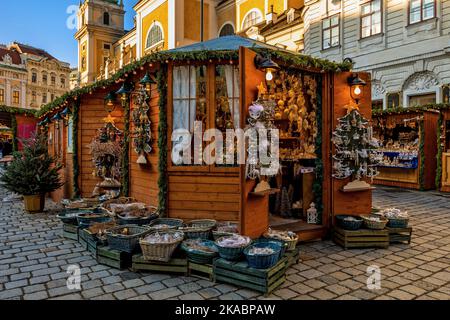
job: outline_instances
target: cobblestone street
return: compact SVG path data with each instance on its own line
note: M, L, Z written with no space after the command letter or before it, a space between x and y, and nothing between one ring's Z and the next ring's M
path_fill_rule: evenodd
M377 189L374 193L374 205L378 207L395 207L407 210L411 216L410 224L414 229L411 245L392 245L387 249L344 250L329 241L301 244L301 262L288 270L287 280L282 287L266 298L252 291L189 277L175 277L163 274L143 274L117 270L101 265L76 242L60 238L62 224L54 216L54 204L48 204L48 215L30 215L23 212L21 202L0 202L0 299L210 299L446 299L450 299L450 198L438 193L425 193L394 189ZM73 263L82 267L82 291L69 291L66 286L66 268ZM368 290L366 286L367 278L366 270L369 265L380 266L382 275L381 290ZM7 196L6 190L0 190L0 200Z

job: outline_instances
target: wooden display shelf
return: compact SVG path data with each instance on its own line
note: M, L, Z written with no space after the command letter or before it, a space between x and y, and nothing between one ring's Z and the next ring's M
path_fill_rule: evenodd
M412 227L402 228L391 228L387 227L387 229L389 233L389 242L392 243L405 243L409 244L411 243L412 231Z
M188 261L188 276L195 277L207 280L214 282L214 272L213 265L205 264L200 264Z
M275 194L281 191L279 190L281 189L273 188L272 189L268 189L263 191L257 192L250 192L249 195L258 197L262 197L268 195Z
M114 250L107 246L99 246L97 249L97 263L105 265L121 270L131 267L132 258L131 254L125 252L117 251L119 250Z
M168 262L153 261L149 261L144 259L142 254L138 254L133 256L132 261L132 271L150 271L168 273L173 273L187 275L188 273L188 262L186 258L177 257L172 259Z
M333 232L333 241L337 244L341 246L345 249L354 248L364 248L371 247L388 248L389 244L389 233L387 229L381 230L362 229L354 231L350 231L342 229L338 227L334 227Z
M64 238L76 241L78 241L78 235L79 227L75 225L67 224L63 224L62 235Z
M286 259L287 257L287 268L288 268L299 263L300 259L300 249L297 247L296 249L292 251L287 251L285 254Z
M250 268L246 262L231 262L224 259L216 259L214 262L214 273L216 281L230 284L254 290L263 293L267 295L276 289L284 283L286 278L285 273L286 272L288 259L285 257L279 261L276 265L268 269L260 269Z

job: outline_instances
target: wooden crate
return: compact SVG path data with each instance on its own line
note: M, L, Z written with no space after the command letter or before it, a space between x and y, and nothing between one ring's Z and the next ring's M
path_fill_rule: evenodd
M175 273L180 274L187 275L188 271L188 263L186 258L177 256L173 258L167 263L163 262L155 261L148 261L143 258L142 254L135 254L132 258L132 267L133 271L152 271L166 273Z
M200 264L188 261L188 276L195 277L208 280L210 281L214 281L214 272L213 265L204 264Z
M78 241L78 235L79 227L75 225L67 224L63 224L63 228L62 235L64 238L76 241Z
M122 270L131 267L132 258L131 254L125 252L117 251L119 250L114 250L107 246L98 246L96 252L97 250L97 261L98 263Z
M254 290L263 293L267 295L276 289L285 282L286 278L285 274L287 267L288 259L285 257L279 261L276 265L268 269L257 269L249 267L247 262L244 261L240 262L233 262L222 259L216 259L213 266L214 272L214 281L226 283Z
M345 249L352 248L366 248L370 247L387 248L389 245L389 234L387 229L381 230L362 229L354 231L345 230L334 226L333 233L333 241L337 244L341 246Z
M405 243L409 244L411 243L412 231L412 227L402 228L390 228L388 227L387 229L389 233L389 242L392 243Z
M292 251L287 251L285 254L286 259L287 257L287 268L291 267L291 266L299 263L300 257L300 249L297 247L296 249Z

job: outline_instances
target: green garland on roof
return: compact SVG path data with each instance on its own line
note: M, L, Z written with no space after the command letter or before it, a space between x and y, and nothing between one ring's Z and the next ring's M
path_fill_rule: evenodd
M73 195L75 199L81 196L79 184L79 178L80 172L78 154L78 132L79 114L80 102L78 101L73 104L72 118L73 126L73 164Z
M42 117L61 107L67 100L73 100L85 94L88 94L97 89L109 86L127 77L139 68L143 67L147 64L152 63L159 63L164 64L169 61L194 61L225 60L237 60L240 53L236 50L219 50L215 51L205 50L203 51L165 51L153 53L125 66L108 79L97 81L92 84L69 92L57 98L52 102L44 106L37 114L38 117ZM314 58L309 56L274 50L257 48L249 48L257 52L270 54L275 59L282 61L288 65L293 65L306 68L313 68L322 71L332 71L337 72L351 70L352 64L347 62L343 63L338 63L322 59Z
M157 75L157 81L159 96L159 114L158 137L158 145L159 157L158 170L159 174L158 181L158 187L159 191L158 196L158 204L161 216L167 216L167 198L168 188L167 165L168 158L167 157L168 153L167 148L167 132L168 128L167 117L167 67L163 66L159 71Z
M443 122L443 115L444 114L440 113L437 126L437 153L436 157L437 163L436 173L435 184L437 190L439 190L441 184L442 174L442 158L443 148L442 144L441 137L442 134L441 129Z
M5 106L7 105L0 105L0 112L6 112L12 114L18 114L23 115L36 116L37 110L27 109L15 107Z
M13 138L12 141L12 146L13 152L17 152L18 151L18 147L17 134L18 134L17 121L15 114L11 114L11 129Z
M421 191L425 190L424 174L425 172L425 152L424 148L425 144L425 135L424 122L425 121L421 120L419 126L420 135L419 152L420 161L419 174L419 187Z
M316 139L316 152L317 158L315 161L316 168L315 170L316 174L316 178L313 184L313 189L314 199L318 213L319 223L322 223L323 219L323 183L324 179L323 174L322 146L322 96L322 78L319 76L317 85L319 89L317 93L317 131L318 133Z
M450 108L450 104L427 104L425 105L405 108L401 107L397 108L393 108L382 110L372 110L372 115L374 116L393 115L399 114L418 113L429 110L438 110L436 111L445 110L449 110Z
M130 133L130 101L128 98L124 105L124 139L123 143L122 164L122 170L121 174L122 180L122 195L128 198L129 194L130 183L129 180L129 155Z

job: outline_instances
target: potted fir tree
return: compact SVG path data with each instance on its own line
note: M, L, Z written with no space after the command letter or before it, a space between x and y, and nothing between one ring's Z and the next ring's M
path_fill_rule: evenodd
M23 195L25 210L31 213L42 212L45 206L45 194L59 189L63 184L60 179L58 172L61 168L61 164L55 164L55 159L48 154L47 136L40 134L28 140L23 140L23 151L14 153L14 159L0 178L3 183L5 188L15 193Z

